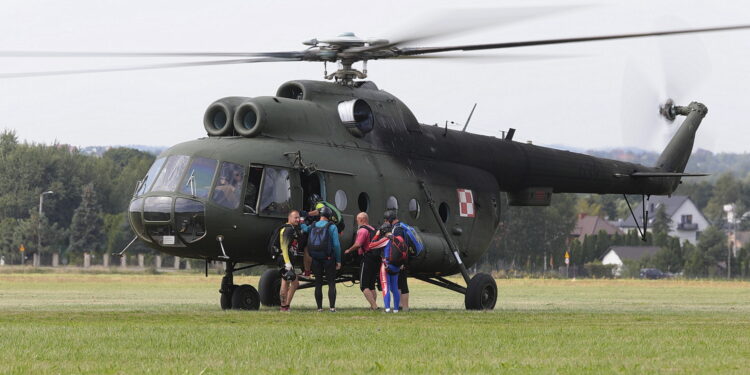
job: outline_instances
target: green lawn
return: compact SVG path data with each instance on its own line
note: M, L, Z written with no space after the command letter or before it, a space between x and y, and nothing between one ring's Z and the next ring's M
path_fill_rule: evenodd
M311 290L300 291L290 314L262 308L259 312L220 311L218 304L220 276L188 274L152 275L121 275L64 273L42 274L0 273L0 373L184 374L251 373L305 374L310 373L496 373L500 372L577 374L584 373L750 373L750 284L745 282L600 280L498 280L501 301L494 312L464 312L462 295L417 282L411 282L413 312L394 314L368 312L357 287L339 286L339 313L315 313ZM257 285L257 278L236 276L236 282Z

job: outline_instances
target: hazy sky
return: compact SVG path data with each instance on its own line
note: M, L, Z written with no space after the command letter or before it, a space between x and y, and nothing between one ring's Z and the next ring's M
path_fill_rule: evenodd
M653 115L658 101L668 90L679 104L699 99L710 109L698 135L697 146L713 151L750 152L748 109L750 82L750 30L683 37L667 37L512 49L490 54L533 57L546 56L559 58L500 62L488 59L443 61L374 61L369 64L370 81L404 101L422 123L464 122L474 102L479 102L469 130L481 134L495 135L511 126L517 129L516 140L584 148L624 146L660 150L669 129ZM249 1L80 0L72 1L4 0L0 20L0 50L115 51L251 51L300 50L304 40L352 31L362 37L390 37L432 11L455 7L456 1ZM322 79L322 62L270 63L0 80L0 128L15 129L22 140L48 143L56 141L77 145L142 144L167 146L205 136L202 121L204 109L219 97L273 95L283 82L294 79ZM426 46L513 41L739 24L750 24L750 4L746 1L631 1L595 1L593 6L419 44ZM0 73L121 66L191 60L187 59L31 58L0 58ZM460 3L462 7L509 8L521 6L576 5L581 2L489 1Z

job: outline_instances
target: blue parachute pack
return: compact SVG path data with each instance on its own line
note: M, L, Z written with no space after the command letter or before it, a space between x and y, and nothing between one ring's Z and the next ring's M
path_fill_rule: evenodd
M408 251L409 257L415 257L420 255L424 250L424 246L422 242L416 232L414 228L402 222L398 222L395 226L403 228L404 233L403 237L408 247Z

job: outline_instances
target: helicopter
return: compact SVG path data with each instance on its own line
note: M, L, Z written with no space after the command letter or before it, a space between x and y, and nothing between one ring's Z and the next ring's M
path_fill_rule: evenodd
M345 227L340 237L344 249L352 244L356 230L355 217L361 211L375 217L390 209L415 228L426 250L409 260L408 276L464 295L467 310L493 310L498 300L498 287L491 275L482 272L471 276L468 270L485 253L499 225L504 202L513 206L548 206L556 193L618 194L647 196L672 194L684 177L702 176L685 172L699 125L707 113L707 107L695 101L683 106L668 101L658 106L659 113L670 122L684 116L684 120L654 166L617 161L515 141L512 127L502 138L487 136L421 123L402 101L366 79L368 61L413 58L446 52L491 50L746 29L748 25L483 44L430 47L406 47L422 39L362 39L352 33L305 41L306 50L256 53L72 53L18 52L3 54L23 56L109 56L230 57L234 59L119 68L4 74L2 78L212 65L308 61L326 64L325 81L295 80L283 83L273 95L252 97L222 97L209 105L202 120L207 137L174 145L160 154L143 179L138 182L128 208L129 223L136 236L120 255L139 239L157 251L181 257L206 260L206 274L211 261L227 263L219 291L221 308L256 310L263 306L278 306L281 277L267 251L272 232L284 222L291 209L311 210L307 198L316 194L340 209ZM273 266L262 274L257 290L253 285L235 285L234 273L259 266ZM344 263L336 278L337 283L358 281L359 263ZM465 286L447 278L460 273ZM327 63L339 65L336 70L328 74ZM643 212L642 224L648 223L648 211ZM312 287L307 281L299 289Z

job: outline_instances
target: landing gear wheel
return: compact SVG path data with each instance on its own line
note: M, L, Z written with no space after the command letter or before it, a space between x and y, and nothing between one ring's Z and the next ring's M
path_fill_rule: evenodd
M228 292L222 292L220 291L221 296L220 297L220 305L223 311L224 310L231 309L232 307L232 294L234 290L239 286L233 284Z
M245 284L239 286L233 291L231 301L232 309L249 310L258 310L260 306L260 297L258 292L253 286Z
M278 269L273 268L265 271L261 276L258 287L260 296L260 302L265 306L280 306L281 304L280 292L281 282L281 275Z
M490 310L494 309L497 299L497 286L495 281L490 275L483 273L478 273L469 282L466 290L465 299L465 306L467 310Z

